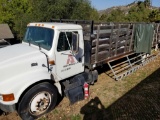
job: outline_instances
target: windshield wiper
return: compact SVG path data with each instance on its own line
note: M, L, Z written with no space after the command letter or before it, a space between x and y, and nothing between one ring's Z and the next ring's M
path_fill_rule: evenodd
M29 43L29 47L31 44L31 40L23 40L26 41Z
M41 50L40 42L39 44L38 42L39 50Z
M27 41L29 44L30 47L32 41L34 42L36 41L34 41L30 39L25 39L22 41Z
M26 41L29 43L29 47L30 46L32 41L33 42L36 44L38 44L39 48L40 51L41 49L41 42L43 41L39 41L29 40L23 40Z
M43 41L45 40L36 40L38 41L33 41L38 44L39 48L40 51L41 49L41 43L45 42Z

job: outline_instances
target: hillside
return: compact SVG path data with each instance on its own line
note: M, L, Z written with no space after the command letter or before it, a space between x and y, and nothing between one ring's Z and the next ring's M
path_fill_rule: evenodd
M113 10L117 10L118 9L124 12L124 13L128 13L128 11L132 8L130 7L134 7L138 6L138 4L135 0L135 2L133 2L125 6L114 6L110 8L106 8L108 9L98 11L100 15L105 14L110 14ZM156 9L160 9L159 8L154 6L150 6L150 9L152 10Z

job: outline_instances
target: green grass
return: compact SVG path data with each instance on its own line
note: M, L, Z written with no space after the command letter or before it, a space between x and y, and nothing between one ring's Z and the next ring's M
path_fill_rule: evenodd
M81 116L78 114L76 115L71 116L71 120L81 120Z

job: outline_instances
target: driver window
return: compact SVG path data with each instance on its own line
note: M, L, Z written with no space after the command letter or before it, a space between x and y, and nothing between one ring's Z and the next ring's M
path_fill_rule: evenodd
M66 32L66 35L65 32L62 32L59 34L58 45L57 45L57 51L60 52L62 51L70 50L70 46L72 41L72 32ZM68 41L67 41L67 38L68 38ZM68 44L68 41L69 41L69 44ZM67 34L67 37L66 37ZM69 45L70 44L70 45Z

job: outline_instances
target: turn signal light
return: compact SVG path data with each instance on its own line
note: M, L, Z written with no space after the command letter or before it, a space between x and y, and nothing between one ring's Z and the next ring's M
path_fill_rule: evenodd
M49 63L49 64L54 65L55 65L55 61L54 60L50 60Z
M7 102L15 100L14 95L13 93L11 94L2 95L3 101L6 101Z

